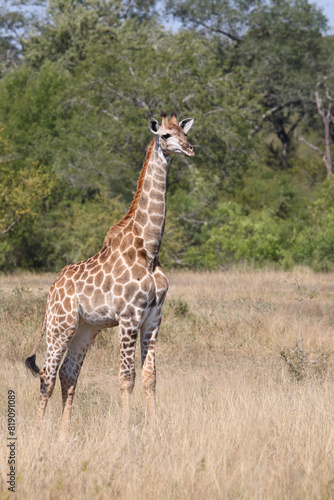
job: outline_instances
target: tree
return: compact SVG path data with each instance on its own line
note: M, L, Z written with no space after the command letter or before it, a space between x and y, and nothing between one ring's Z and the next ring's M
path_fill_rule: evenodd
M0 77L4 74L7 69L18 64L20 59L20 55L22 50L22 33L27 23L27 18L20 12L16 10L7 10L3 5L0 9Z
M27 222L37 216L41 205L49 196L56 181L52 179L42 166L34 162L25 161L21 161L20 168L15 163L15 158L12 146L6 137L4 128L0 126L0 236L0 240L1 256L0 265L6 267L6 259L15 260L15 247L17 243L16 235Z
M30 59L0 83L0 113L9 138L15 146L15 165L20 169L19 158L37 162L45 166L59 181L59 187L54 188L39 222L31 228L37 242L41 226L54 243L51 256L44 255L43 262L59 261L65 254L54 239L57 232L54 224L65 224L64 218L70 218L74 205L96 206L98 214L104 209L106 197L112 206L117 197L125 208L131 203L139 174L151 136L147 128L147 118L151 113L158 114L162 108L169 112L174 109L183 118L193 114L196 120L192 142L198 145L195 161L190 164L185 158L178 159L171 167L169 181L169 218L174 212L176 219L167 223L176 230L169 231L166 245L173 246L176 238L188 242L208 218L212 207L217 203L222 192L233 193L243 172L252 165L253 157L260 135L254 137L251 132L256 126L262 111L253 85L240 68L231 74L228 67L218 66L216 56L202 37L194 38L191 33L170 34L152 22L139 22L134 18L121 23L107 45L104 38L93 37L85 50L85 56L76 60L75 71L68 71L60 61L48 61L32 67ZM72 246L77 245L72 239L66 255L78 257L79 253L72 253ZM178 260L184 248L179 248L173 261ZM53 231L45 227L52 222Z
M207 34L220 36L226 42L238 45L242 41L244 34L248 29L250 16L255 9L263 3L256 0L221 0L217 1L213 0L194 0L168 0L166 6L166 13L171 14L174 18L178 19L183 23L184 27L203 31Z
M31 32L25 41L25 59L33 68L38 68L47 61L57 61L65 68L73 72L79 63L85 59L89 51L98 43L108 47L115 35L115 31L125 19L133 18L140 22L154 18L156 14L154 9L155 0L134 1L110 0L44 0L46 19L36 27L35 32Z
M292 2L284 0L272 0L268 6L264 5L261 9L254 11L251 17L251 25L244 38L244 43L241 48L242 58L250 62L257 74L256 79L257 84L264 97L264 102L267 110L263 117L274 129L282 145L282 155L283 165L287 163L291 142L291 138L294 131L304 117L310 117L313 113L313 103L310 97L311 93L319 74L326 64L326 52L322 35L326 28L326 20L319 9L305 0L296 0Z
M293 130L301 129L309 142L322 149L323 126L314 97L314 82L325 80L332 98L329 39L322 36L321 18L307 2L273 0L268 4L241 3L215 2L229 17L211 17L214 30L204 25L204 18L190 29L171 34L154 21L154 3L113 3L113 11L108 10L109 3L101 0L82 1L52 0L54 10L30 37L26 37L20 63L0 78L0 114L2 126L3 145L1 230L2 270L14 266L53 269L75 260L83 259L97 251L109 226L118 220L130 205L151 136L147 127L148 115L174 111L182 118L193 116L196 120L190 136L196 155L190 163L183 157L173 159L168 178L168 206L166 230L162 248L162 260L170 266L215 267L238 261L290 263L316 261L315 250L307 247L302 255L293 242L306 241L315 223L309 212L324 177L315 151L310 155L306 147L288 150ZM271 145L275 138L274 131L284 143L284 132L288 137L283 149L289 168L284 168ZM327 110L330 103L322 85L318 89L319 109ZM332 227L331 218L323 221L322 227ZM190 9L201 9L201 4L195 1ZM327 249L332 244L318 235ZM205 2L208 10L214 2ZM328 134L333 139L332 126Z
M252 71L259 90L262 94L265 107L263 121L268 122L282 144L282 154L283 166L287 163L293 131L305 116L312 114L313 106L310 95L319 75L327 64L325 47L323 37L327 27L327 21L321 10L306 0L275 0L254 2L250 0L233 2L226 0L199 2L186 0L182 1L170 0L168 4L174 16L182 21L184 25L203 30L211 37L220 36L225 44L227 39L232 65L244 64Z
M307 144L312 149L321 154L322 159L326 166L327 178L330 178L333 172L333 158L331 149L332 141L332 125L334 122L334 116L332 109L334 98L330 96L328 86L326 81L320 82L317 84L318 90L314 92L317 109L320 116L324 132L324 141L325 151L323 151L316 145L312 144L303 137L299 137L299 140Z

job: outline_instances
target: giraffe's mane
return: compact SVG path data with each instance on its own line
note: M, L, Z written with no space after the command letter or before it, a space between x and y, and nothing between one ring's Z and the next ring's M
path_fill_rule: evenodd
M142 190L148 163L155 145L155 139L153 139L146 154L146 158L141 171L137 186L137 190L131 205L128 211L120 221L111 227L108 231L104 241L103 247L109 244L112 238L120 232L120 230L124 228L131 218L132 218L137 207Z

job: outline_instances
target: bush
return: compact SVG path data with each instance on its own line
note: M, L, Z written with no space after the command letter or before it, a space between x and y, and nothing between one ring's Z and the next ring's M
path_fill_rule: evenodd
M196 247L191 247L187 250L185 261L191 267L206 267L212 269L236 262L249 261L259 265L269 261L280 262L285 255L281 239L281 226L279 220L271 216L269 212L264 211L248 215L244 214L241 206L232 201L221 203L213 215L214 223L204 226L200 238L200 245Z

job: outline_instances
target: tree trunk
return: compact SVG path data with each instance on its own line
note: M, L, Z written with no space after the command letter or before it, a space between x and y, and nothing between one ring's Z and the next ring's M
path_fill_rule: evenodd
M290 146L291 141L289 136L285 130L283 120L278 116L273 115L273 121L275 129L276 134L282 145L282 162L283 168L285 168L287 163Z
M330 105L327 113L326 114L326 119L324 123L325 131L325 141L326 153L325 158L323 158L326 165L327 173L327 179L328 177L329 179L332 174L333 162L331 148L331 140L330 125L331 121L330 110L331 105Z
M323 157L323 160L326 166L327 174L327 178L331 177L333 170L333 161L331 149L331 132L330 127L332 119L331 111L332 103L329 104L326 113L323 107L322 99L320 97L318 92L315 92L316 102L318 111L320 115L324 126L325 136L325 153Z
M315 92L316 102L318 112L321 117L322 122L324 127L325 137L325 153L318 147L310 143L305 139L303 137L299 137L299 140L305 143L314 150L320 153L325 164L327 173L327 178L329 179L333 172L333 160L331 148L331 141L332 143L331 134L331 122L333 121L333 117L331 113L332 103L329 103L327 110L325 111L323 107L323 102L320 97L318 92ZM327 95L328 99L330 97Z

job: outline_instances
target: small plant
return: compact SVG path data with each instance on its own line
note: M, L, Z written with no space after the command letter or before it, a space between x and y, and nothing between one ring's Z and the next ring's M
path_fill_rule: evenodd
M328 367L329 357L329 353L324 350L324 345L322 344L321 348L313 351L306 352L303 348L303 340L297 340L295 346L292 348L285 347L280 353L281 357L287 364L290 375L296 380L299 381L308 378L323 378L326 374Z
M283 349L280 352L280 356L286 363L290 374L295 380L300 381L309 378L323 378L327 372L329 361L330 353L325 351L323 343L320 348L306 352L303 346L304 339L302 330L303 326L303 307L305 299L313 299L315 295L315 289L303 296L301 286L296 278L294 285L298 292L298 297L294 298L299 302L299 336L294 347L290 348L285 345Z
M169 308L177 318L184 318L188 316L190 312L190 308L188 303L180 297L176 300L170 300L168 304Z

